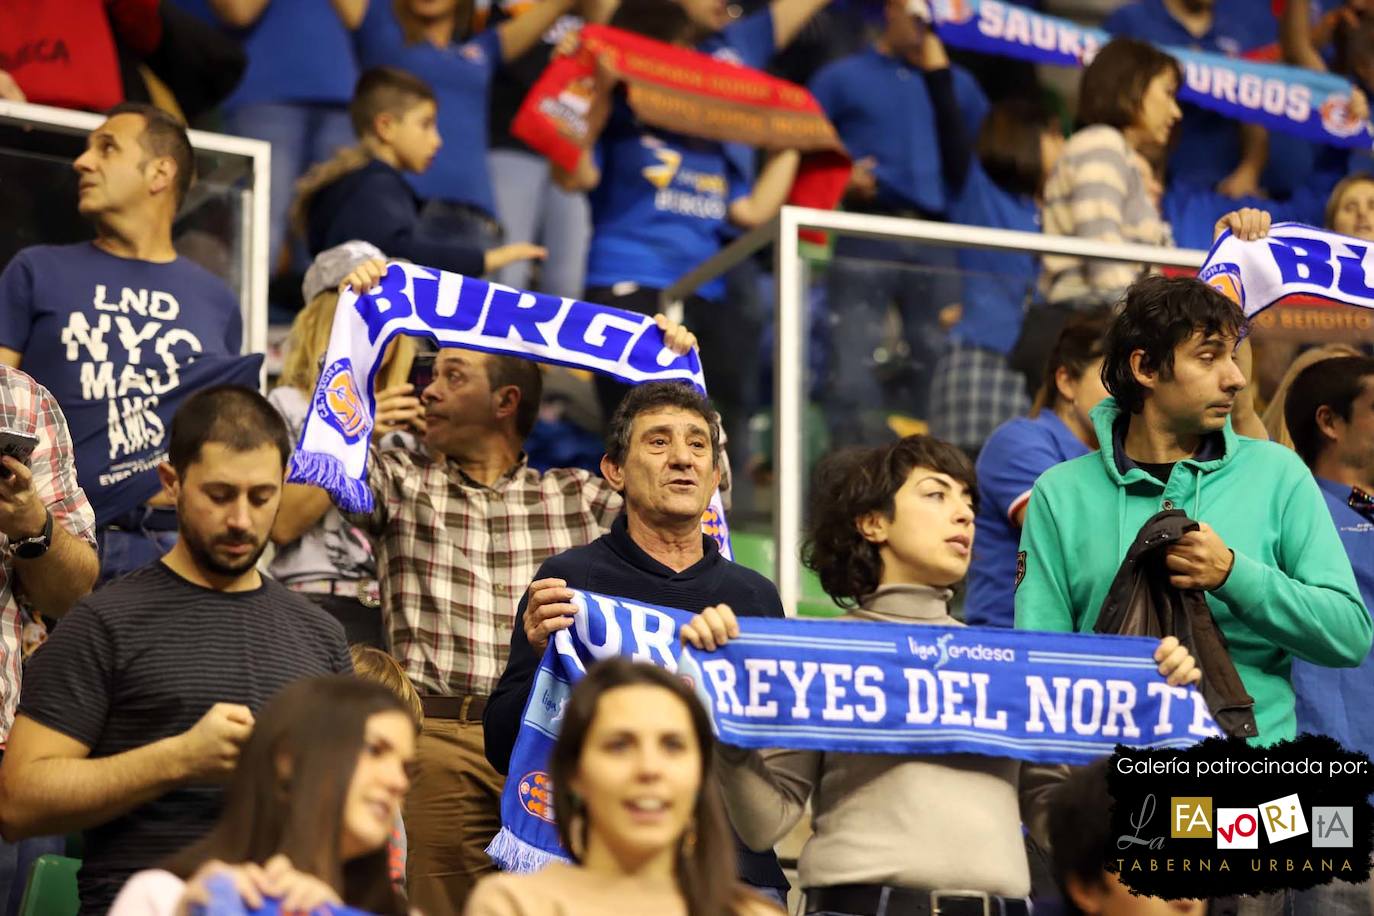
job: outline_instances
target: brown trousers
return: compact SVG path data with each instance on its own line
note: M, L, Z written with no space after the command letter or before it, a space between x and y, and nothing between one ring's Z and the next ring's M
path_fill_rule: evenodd
M417 772L405 804L404 819L408 845L407 892L411 904L429 916L461 915L468 897L479 878L495 869L484 849L500 829L500 799L504 778L491 767L484 755L484 735L481 723L427 717L417 747Z

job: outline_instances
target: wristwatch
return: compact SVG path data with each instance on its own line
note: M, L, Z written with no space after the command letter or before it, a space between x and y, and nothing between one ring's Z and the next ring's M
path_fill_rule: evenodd
M24 539L14 542L14 551L16 556L21 559L36 559L43 556L51 547L53 528L53 517L50 510L45 510L45 522L43 530L40 535Z

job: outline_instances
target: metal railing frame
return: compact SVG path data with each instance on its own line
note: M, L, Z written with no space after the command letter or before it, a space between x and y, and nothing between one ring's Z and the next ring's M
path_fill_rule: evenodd
M800 547L804 493L804 437L807 274L809 268L798 246L802 230L819 230L850 236L909 241L955 247L1061 255L1193 269L1201 267L1207 252L1132 244L1096 242L1077 238L856 213L784 207L777 217L738 238L662 291L661 306L680 312L680 301L704 283L720 276L767 245L775 242L776 313L773 422L774 454L773 534L776 551L774 578L787 614L793 615L801 596Z

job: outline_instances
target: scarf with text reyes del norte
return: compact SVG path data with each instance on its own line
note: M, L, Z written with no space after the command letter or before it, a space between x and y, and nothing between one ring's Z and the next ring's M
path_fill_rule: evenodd
M574 625L555 634L537 672L513 752L502 800L502 830L486 850L504 871L532 871L567 855L557 840L548 763L572 689L596 660L624 655L676 671L694 686L722 742L746 748L779 748L919 756L970 753L1041 763L1085 764L1113 752L1117 744L1153 749L1186 747L1219 732L1200 694L1191 687L1169 687L1152 658L1157 639L870 622L740 618L741 635L713 653L681 648L678 632L691 613L576 590Z
M649 127L722 143L739 143L766 150L796 149L804 155L788 203L831 210L840 200L851 170L842 142L816 100L805 88L755 70L609 26L589 25L583 28L577 53L554 58L529 93L512 123L512 134L565 170L572 171L593 135L594 104L605 89L598 81L612 78L625 86L629 107Z
M1343 77L1287 66L1258 62L1176 47L1161 48L1180 62L1184 78L1177 92L1178 98L1229 117L1335 146L1369 149L1374 138L1369 121L1356 119L1350 112L1351 84ZM1086 27L1000 0L933 0L932 11L939 38L953 47L1053 65L1083 68L1112 36L1100 29ZM1256 9L1257 16L1268 12Z
M1374 263L1365 259L1373 243L1349 236L1292 222L1274 223L1266 237L1248 242L1236 239L1228 229L1214 244L1197 276L1241 306L1247 317L1252 317L1285 297L1302 295L1374 310L1374 290L1368 270Z
M291 458L288 482L316 485L328 491L339 506L349 512L370 512L374 501L366 477L369 442L376 408L374 382L388 345L399 333L428 338L440 347L465 348L600 372L628 385L651 381L684 381L706 391L698 352L677 355L665 346L663 335L650 317L598 304L531 292L410 263L391 262L376 288L361 295L348 291L340 297L322 369L298 445ZM727 522L718 492L703 516L702 530L717 542L724 556L731 557Z

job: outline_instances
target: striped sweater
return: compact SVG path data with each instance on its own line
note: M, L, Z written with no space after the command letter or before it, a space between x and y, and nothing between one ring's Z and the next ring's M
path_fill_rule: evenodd
M1072 135L1046 184L1043 211L1043 232L1094 239L1106 242L1131 242L1154 245L1173 245L1170 225L1162 220L1147 182L1148 165L1129 145L1119 129L1100 124L1085 128ZM1046 255L1043 260L1040 289L1050 303L1091 295L1113 302L1145 269L1147 265Z

